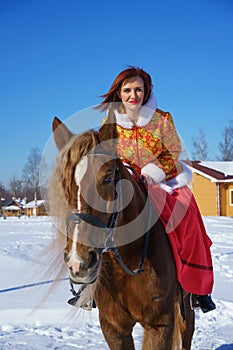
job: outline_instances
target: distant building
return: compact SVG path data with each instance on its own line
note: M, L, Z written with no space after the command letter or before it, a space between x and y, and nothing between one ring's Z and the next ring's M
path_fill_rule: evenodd
M185 163L191 167L193 174L192 187L192 191L195 197L200 210L202 215L207 216L233 216L233 162L226 162L193 161Z
M46 201L44 200L34 200L30 202L28 202L25 206L25 215L30 216L46 216L48 215L46 209Z
M13 198L11 199L1 200L1 215L5 217L14 216L21 216L23 213L23 205L17 200Z

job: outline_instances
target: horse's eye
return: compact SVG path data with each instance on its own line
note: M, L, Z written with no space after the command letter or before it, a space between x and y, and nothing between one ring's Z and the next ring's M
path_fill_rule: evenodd
M113 176L106 176L103 180L102 184L103 182L103 185L111 184L114 180Z

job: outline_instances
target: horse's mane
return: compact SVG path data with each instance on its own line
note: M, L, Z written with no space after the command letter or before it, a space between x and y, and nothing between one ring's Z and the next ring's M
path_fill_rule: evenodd
M48 260L49 258L50 263L46 262L46 271L43 272L44 278L50 278L55 276L55 282L62 277L63 277L67 270L64 265L63 260L63 252L66 242L66 220L71 211L67 199L70 195L72 190L72 182L76 166L83 156L84 156L94 147L99 143L98 132L91 129L80 134L73 136L67 144L62 148L57 157L56 163L51 175L48 187L48 206L49 214L53 223L53 238L49 245L44 250L41 255L41 258ZM49 294L51 290L47 293Z
M56 163L50 179L48 192L49 206L50 215L60 219L67 216L67 210L69 210L69 206L67 200L71 194L72 188L72 182L74 175L75 169L81 158L87 154L93 147L97 145L99 141L98 136L98 132L91 129L91 130L84 132L83 133L72 137L70 141L65 145L58 155Z

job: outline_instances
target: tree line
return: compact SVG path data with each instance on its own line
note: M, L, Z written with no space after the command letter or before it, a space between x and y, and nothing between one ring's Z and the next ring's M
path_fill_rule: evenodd
M27 160L22 172L22 177L19 179L13 176L9 183L8 187L4 186L0 181L0 197L3 198L27 198L27 201L30 201L34 199L35 194L37 195L37 199L40 199L39 182L39 174L41 158L40 148L36 147L30 150ZM223 161L233 161L233 120L230 120L229 125L224 128L222 135L222 142L221 140L218 145L219 155L216 160ZM196 137L192 139L192 160L199 160L201 161L208 160L208 143L207 143L204 131L200 128Z
M1 199L7 199L15 197L16 198L26 198L28 202L34 200L36 194L37 199L41 199L39 187L39 174L41 157L41 153L40 148L36 147L32 148L27 158L27 161L23 169L21 178L17 178L14 174L7 187L0 181L0 195Z
M216 157L218 161L233 161L233 120L230 120L229 125L225 127L222 133L222 141L219 142L218 147L219 155L217 156ZM208 160L208 143L207 143L204 131L200 128L198 131L198 135L194 138L192 140L192 160L198 160L203 161Z

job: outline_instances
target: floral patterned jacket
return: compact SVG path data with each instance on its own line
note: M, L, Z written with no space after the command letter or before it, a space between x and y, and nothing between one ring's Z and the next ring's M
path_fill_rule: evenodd
M171 114L156 108L155 112L148 115L146 114L139 118L138 122L134 126L126 114L121 114L115 111L117 123L117 128L119 140L117 150L120 158L134 168L139 174L143 167L149 163L153 163L162 169L166 175L166 181L172 178L182 171L182 167L178 160L178 158L181 152L181 143L175 128Z

